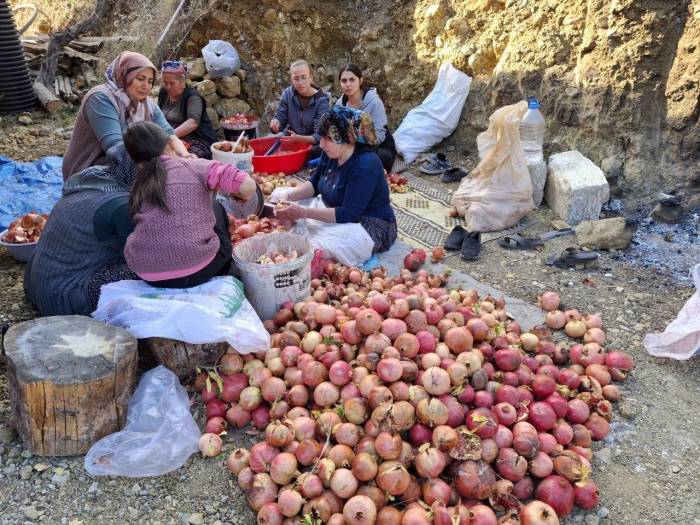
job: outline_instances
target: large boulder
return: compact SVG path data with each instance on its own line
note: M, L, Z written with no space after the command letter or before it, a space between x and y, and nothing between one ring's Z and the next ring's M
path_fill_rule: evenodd
M211 80L207 79L193 85L195 89L201 96L205 97L205 96L216 92L216 84Z
M199 80L203 78L207 73L204 60L203 58L198 58L194 60L187 63L188 75L189 80Z
M609 199L609 188L608 183L601 169L578 151L574 150L557 154L551 156L548 165L548 176L545 191L545 199L550 208L554 210L564 221L573 226L585 220L597 220L603 204Z
M238 96L241 91L241 79L237 76L226 76L215 80L216 88L217 91L220 96L226 98L233 98Z
M237 98L228 98L226 99L221 99L216 103L215 108L219 116L224 117L228 117L240 113L248 113L250 110L250 106L244 101Z
M636 224L621 217L616 217L593 221L584 221L578 224L575 229L576 234L579 244L588 248L598 250L622 250L628 247L633 237L636 230Z

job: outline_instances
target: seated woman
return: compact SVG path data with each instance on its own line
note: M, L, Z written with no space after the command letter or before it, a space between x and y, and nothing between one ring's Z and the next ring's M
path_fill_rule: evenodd
M162 86L159 92L158 103L167 121L174 129L175 135L188 144L188 151L200 158L212 159L211 146L217 139L209 117L204 99L193 89L185 83L187 72L186 65L178 61L166 61L161 66L161 80Z
M123 256L123 247L133 228L128 212L129 189L135 172L135 167L124 150L122 144L110 149L107 154L108 166L92 166L72 176L65 182L62 196L53 208L33 254L25 270L24 289L32 303L36 306L42 315L88 315L96 309L102 285L125 279L139 279L136 275L128 269Z
M377 142L377 153L381 160L384 168L387 173L391 172L396 154L395 142L388 128L387 116L384 105L375 88L367 85L359 67L350 63L340 69L339 78L340 86L343 94L336 102L336 106L345 106L360 110L369 114L374 126Z
M391 206L389 189L380 160L372 147L376 140L371 119L367 113L337 105L323 116L319 124L320 145L323 152L317 168L310 180L295 188L282 188L272 200L281 201L276 208L276 217L283 220L313 219L333 226L351 224L358 228L359 238L367 234L374 245L368 252L363 254L361 260L341 261L345 264L360 264L374 253L387 251L397 238L397 226L395 216ZM320 195L325 207L304 207L295 202ZM333 246L315 246L320 248L333 253ZM315 239L309 238L313 246Z
M223 206L217 201L212 202L212 190L219 190L246 201L254 195L256 186L252 178L232 165L201 159L183 159L176 156L165 131L152 122L140 122L130 127L124 134L124 146L138 166L129 201L129 210L135 226L125 245L124 254L129 268L145 281L155 286L166 288L186 288L203 284L215 276L228 274L232 258L232 248L228 230L228 218Z
M82 100L68 148L64 155L62 168L64 181L70 176L91 166L106 163L105 153L109 148L122 143L122 134L128 126L141 121L153 121L170 135L175 135L172 127L168 124L159 107L148 98L155 80L157 71L149 59L139 53L126 51L120 54L108 67L105 74L106 82L91 89ZM173 148L179 156L190 156L182 142L178 139L173 142Z
M290 65L290 76L292 84L284 90L278 104L275 116L270 122L270 128L273 133L277 133L289 126L287 130L290 139L306 142L315 146L319 143L318 127L321 116L328 111L330 97L315 85L310 66L305 60L297 60Z

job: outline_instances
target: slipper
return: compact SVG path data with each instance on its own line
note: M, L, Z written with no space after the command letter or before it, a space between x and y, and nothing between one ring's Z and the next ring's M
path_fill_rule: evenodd
M451 183L460 181L470 173L459 167L453 167L448 169L443 172L441 178L441 182L446 183Z
M466 231L461 225L455 226L446 239L443 246L446 250L455 251L460 250L462 246L466 232Z
M465 232L464 238L460 252L462 259L468 261L473 261L478 259L481 247L481 236L480 232Z
M599 256L598 252L592 251L582 251L575 247L569 247L564 250L558 255L548 257L545 261L547 265L554 266L561 268L572 268L578 265L584 265L596 261Z
M502 248L514 250L534 250L542 248L544 244L539 238L530 238L517 234L513 234L515 235L503 237L498 243Z

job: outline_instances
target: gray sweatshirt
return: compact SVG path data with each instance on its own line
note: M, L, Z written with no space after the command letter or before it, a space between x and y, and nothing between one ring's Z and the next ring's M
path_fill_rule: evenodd
M359 109L369 114L372 119L375 130L378 145L384 142L386 135L387 117L384 105L375 88L370 88L365 94L362 101L362 105ZM342 106L347 105L347 99L343 94L337 101L335 105Z

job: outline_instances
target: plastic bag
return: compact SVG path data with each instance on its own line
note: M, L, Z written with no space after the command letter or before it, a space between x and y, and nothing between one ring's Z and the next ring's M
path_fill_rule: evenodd
M127 329L137 338L163 337L195 344L215 343L225 341L242 354L265 351L269 348L270 336L245 296L242 283L230 275L214 278L202 285L190 288L176 289L154 287L142 281L126 280L108 284L102 287L97 310L91 314L95 319Z
M230 43L220 40L210 40L206 46L202 50L202 54L209 77L214 78L219 78L231 75L240 68L240 58L236 50Z
M512 226L533 209L532 194L532 185L519 137L519 126L521 118L527 110L527 102L522 101L516 104L502 107L490 116L488 130L478 135L477 140L480 162L468 177L464 178L453 195L451 203L465 219L465 229L474 232L485 232L498 231Z
M189 397L174 373L161 365L149 371L143 375L129 403L126 425L123 430L102 438L92 446L85 456L84 465L87 472L91 475L114 475L132 477L158 476L180 468L190 456L198 450L198 443L201 433L189 410Z
M324 256L332 258L347 266L357 267L372 256L375 243L360 223L327 223L311 219L298 220L290 232L305 236L309 241L314 249L323 250ZM322 197L319 195L303 203L312 208L325 208Z
M61 157L45 157L32 162L18 162L8 157L0 156L0 232L8 227L11 222L21 216L32 211L48 214L61 196L63 182Z
M643 343L648 352L652 355L660 357L667 357L680 360L687 360L695 354L700 351L700 264L697 264L690 272L695 285L696 291L684 305L675 320L668 325L663 333L647 334L644 338Z
M440 68L435 86L431 92L420 105L409 111L394 134L397 151L401 154L406 163L411 163L421 153L429 150L432 146L451 134L457 127L463 106L468 95L472 78L445 62Z

